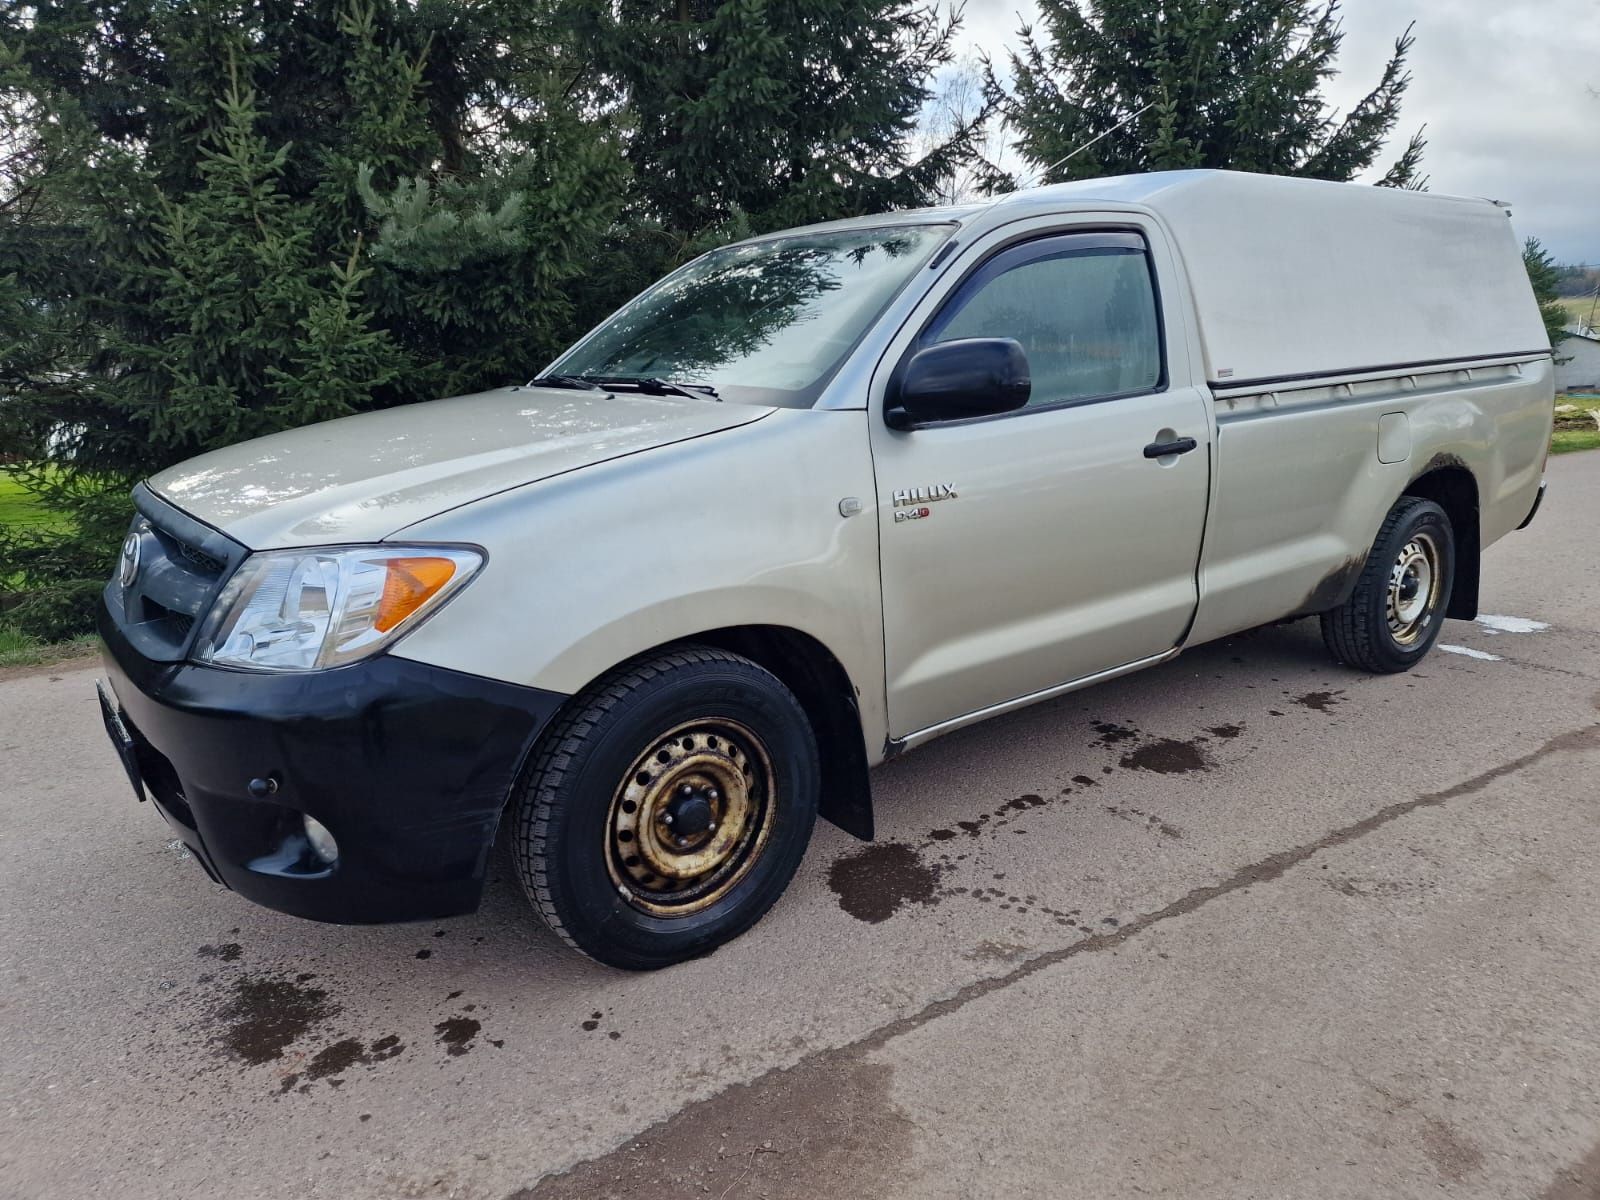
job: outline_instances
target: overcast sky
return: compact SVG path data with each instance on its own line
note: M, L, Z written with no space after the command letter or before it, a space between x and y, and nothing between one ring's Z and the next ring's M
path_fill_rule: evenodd
M1600 263L1600 99L1588 89L1600 92L1600 0L1347 0L1342 4L1345 39L1338 63L1343 73L1328 88L1329 99L1342 109L1366 92L1377 79L1395 38L1414 19L1416 42L1409 59L1413 79L1392 141L1395 155L1415 128L1426 122L1429 144L1422 164L1434 192L1488 197L1511 202L1519 234L1537 236L1560 261ZM1036 18L1035 0L968 0L962 37L967 47L1001 59L1022 20Z

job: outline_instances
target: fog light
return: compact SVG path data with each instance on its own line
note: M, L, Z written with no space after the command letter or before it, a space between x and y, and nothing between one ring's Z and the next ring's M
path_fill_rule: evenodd
M306 837L313 852L325 863L330 865L338 858L338 847L335 838L325 826L309 815L303 815L303 823Z

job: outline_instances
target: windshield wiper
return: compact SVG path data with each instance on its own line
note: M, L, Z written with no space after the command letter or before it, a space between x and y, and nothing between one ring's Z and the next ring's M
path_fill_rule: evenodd
M673 394L696 399L710 398L720 400L717 390L708 384L686 382L679 383L657 377L613 376L585 376L584 379L610 387L633 387L646 394L657 395Z
M580 375L558 374L538 377L530 381L529 386L602 391L606 390L599 383Z

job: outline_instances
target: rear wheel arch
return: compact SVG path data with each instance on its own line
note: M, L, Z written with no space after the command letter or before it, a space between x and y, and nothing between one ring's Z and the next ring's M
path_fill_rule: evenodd
M1402 495L1431 500L1443 509L1451 524L1455 542L1455 569L1454 582L1445 616L1469 621L1478 615L1480 560L1479 492L1476 479L1464 463L1452 456L1441 455L1432 460L1424 471L1407 485Z

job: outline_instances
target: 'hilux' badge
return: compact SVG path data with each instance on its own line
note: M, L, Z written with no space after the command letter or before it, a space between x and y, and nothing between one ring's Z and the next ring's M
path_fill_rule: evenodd
M944 483L930 486L896 490L893 494L893 506L898 507L920 506L932 502L957 498L954 484Z

